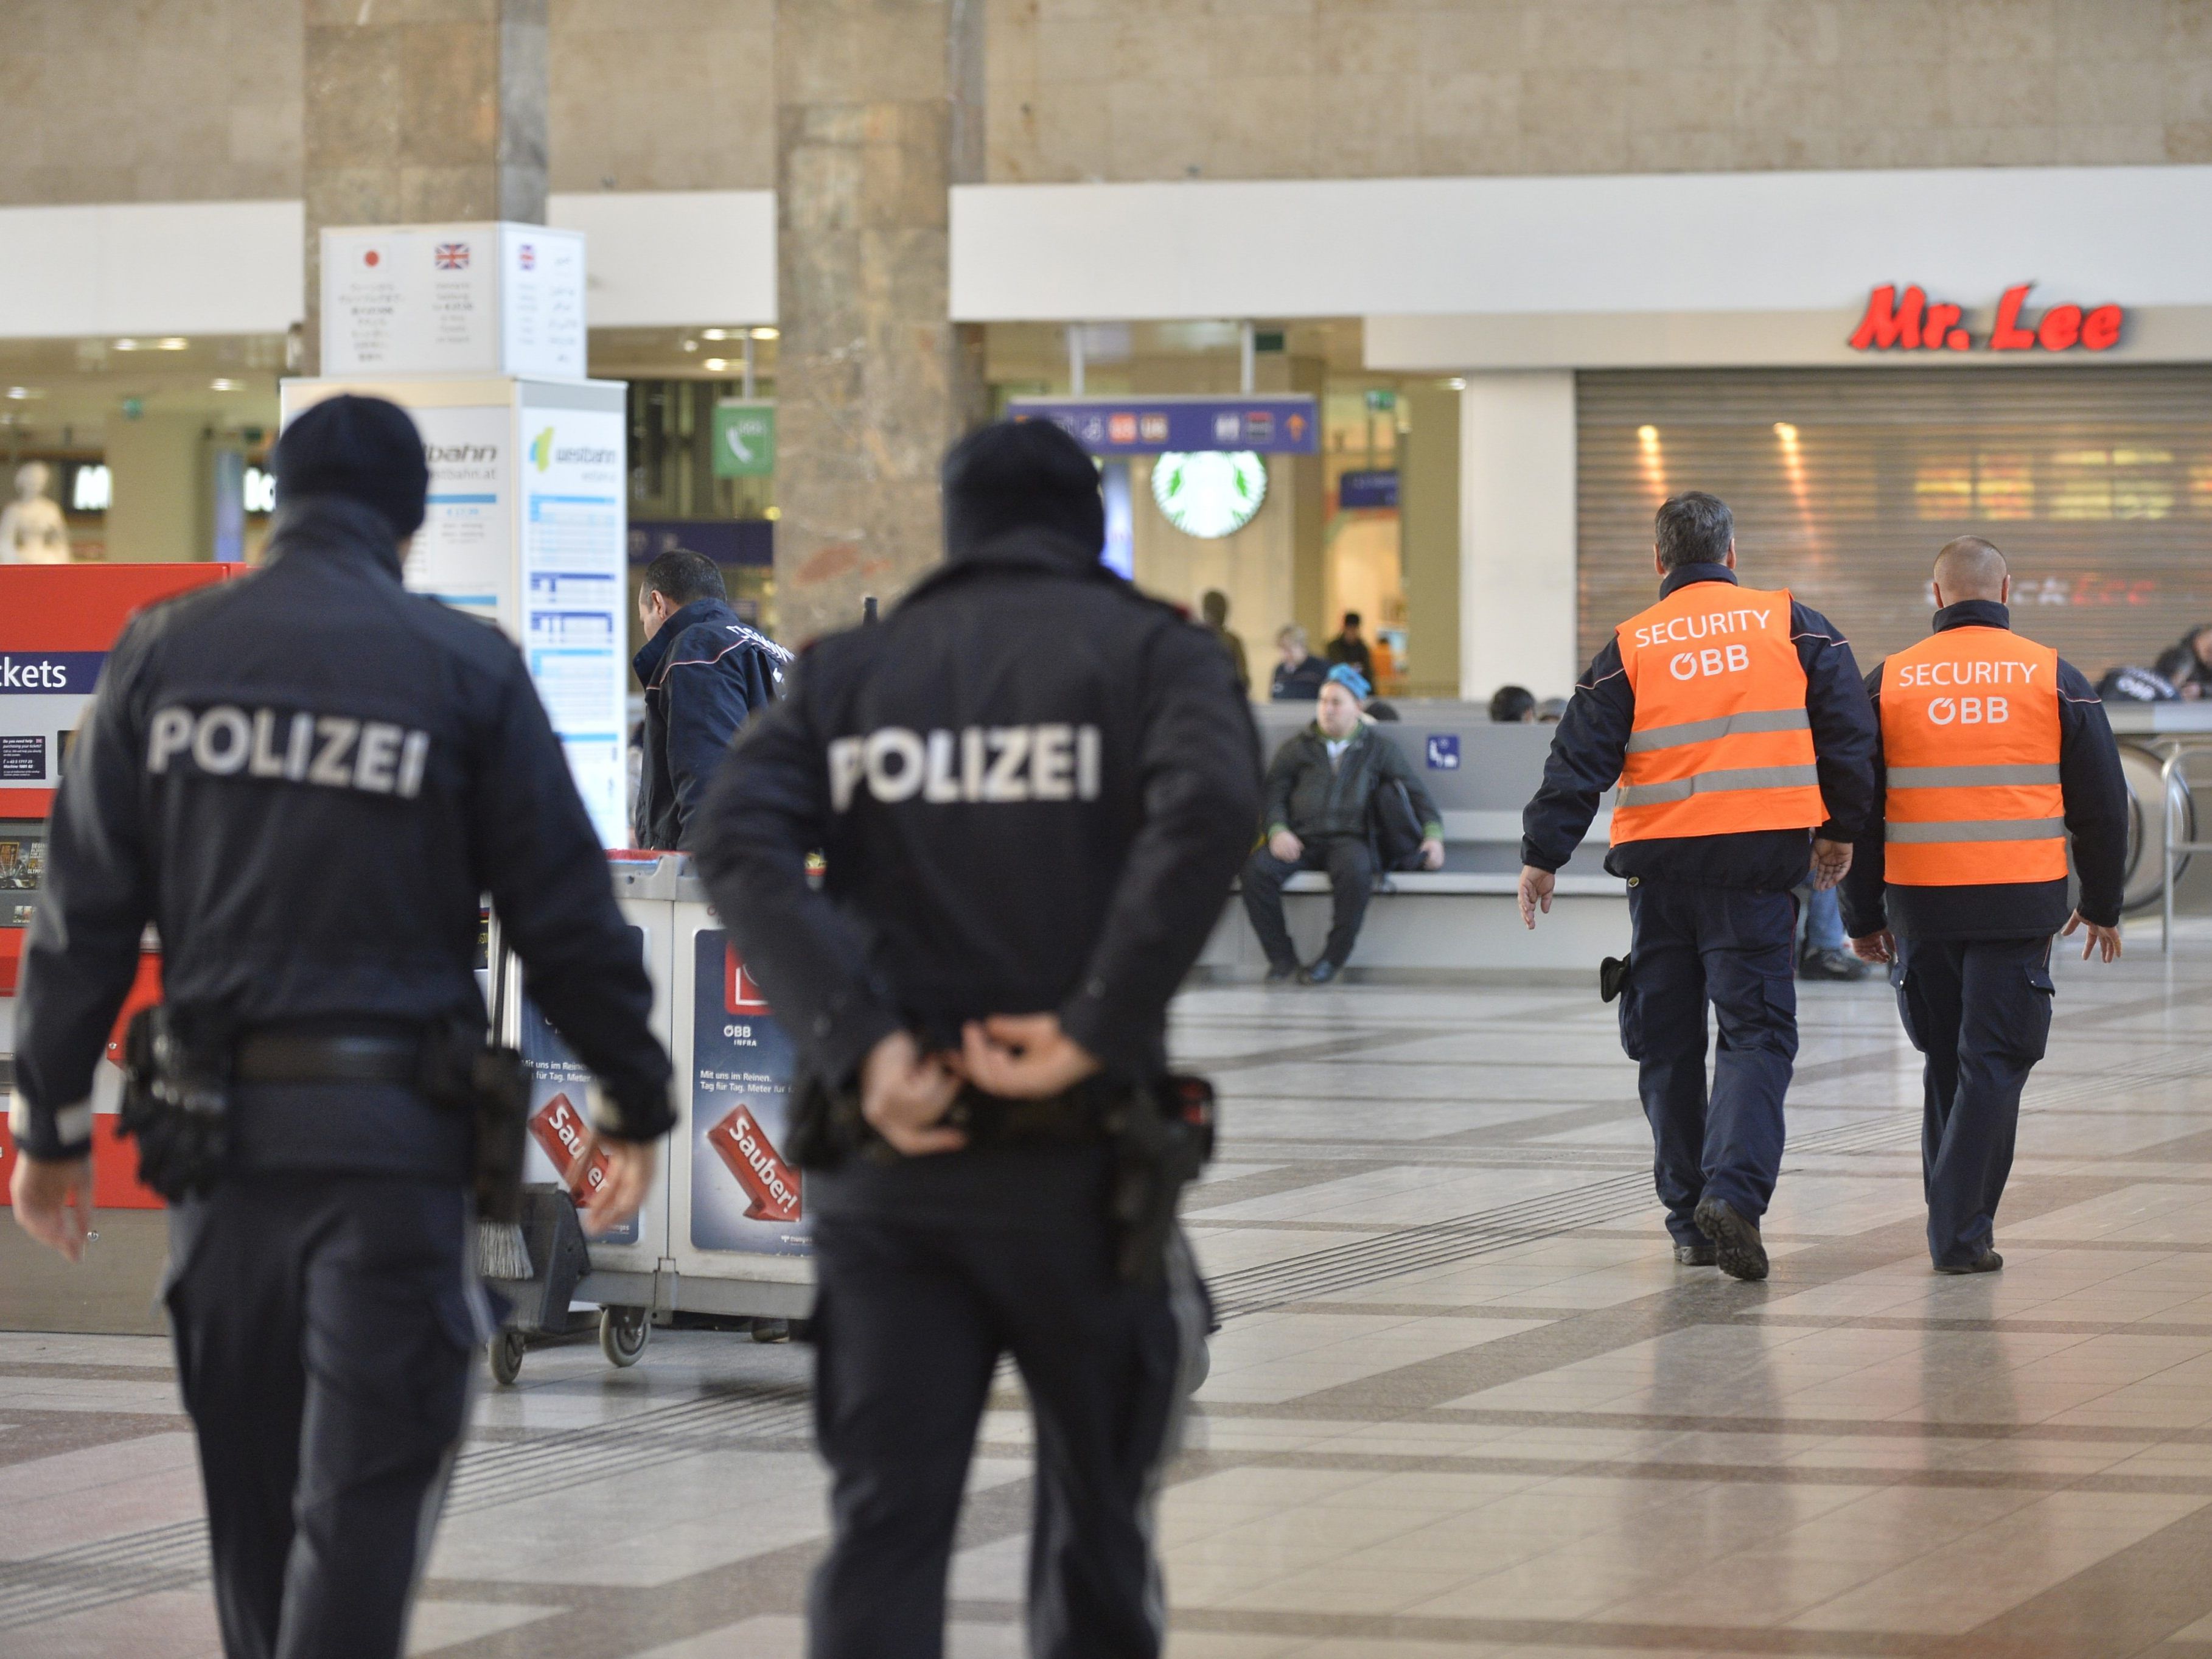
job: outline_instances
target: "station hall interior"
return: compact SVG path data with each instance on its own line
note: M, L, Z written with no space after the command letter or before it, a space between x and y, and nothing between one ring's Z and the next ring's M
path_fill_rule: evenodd
M895 606L945 554L938 467L961 435L989 421L1053 421L1097 463L1109 567L1190 617L1225 599L1263 762L1314 731L1314 679L1272 696L1291 629L1324 659L1357 616L1372 729L1433 802L1437 858L1377 874L1351 956L1318 984L1270 984L1267 944L1232 893L1170 1011L1170 1055L1218 1088L1220 1149L1182 1206L1218 1322L1158 1496L1168 1653L1190 1659L2212 1657L2212 843L2194 793L2212 755L2212 7L2160 0L0 0L0 1089L14 1088L24 945L41 898L54 794L105 654L139 605L261 568L281 500L271 452L289 421L340 392L392 398L417 421L431 483L406 579L521 645L653 980L653 1030L676 1061L678 1127L637 1224L562 1256L487 1350L404 1650L452 1659L676 1659L807 1654L808 1583L832 1534L813 1401L811 1246L732 1152L735 1115L771 1143L790 1119L726 1087L729 1020L774 1023L686 854L635 845L647 565L678 550L712 562L737 620L793 651ZM1522 925L1523 816L1585 671L1656 599L1654 513L1688 490L1729 504L1740 578L1830 618L1865 672L1929 637L1937 549L1982 537L2008 562L2011 626L2096 687L2125 782L2121 961L2054 950L2050 1042L2026 1090L1992 1273L1930 1273L1923 1173L1923 1066L1887 967L1801 977L1785 1142L1755 1283L1677 1261L1605 961L1631 955L1611 791L1533 930ZM119 1041L94 1092L97 1240L71 1265L0 1224L0 1646L9 1659L220 1656L201 1470L161 1301L169 1222L115 1126ZM1037 1431L1013 1366L994 1379L952 1553L946 1653L1023 1655ZM585 1085L488 918L478 978L532 1068L532 1188L568 1204L560 1151ZM1283 887L1299 963L1327 959L1330 878L1309 868ZM50 699L5 676L34 658L70 679ZM160 994L152 939L125 1017Z

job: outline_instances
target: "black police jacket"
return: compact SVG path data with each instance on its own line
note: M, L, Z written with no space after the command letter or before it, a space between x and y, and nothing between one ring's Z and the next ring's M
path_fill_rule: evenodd
M1555 735L1540 787L1524 812L1522 862L1550 872L1564 866L1586 834L1602 793L1618 781L1632 728L1635 705L1616 640L1609 639L1577 686ZM1827 841L1854 841L1879 812L1871 764L1879 734L1848 642L1827 618L1792 599L1790 632L1807 678L1807 708L1815 749L1817 777L1830 820L1813 833ZM1809 869L1810 837L1805 830L1771 830L1691 837L1659 837L1627 842L1609 848L1604 868L1623 878L1763 890L1785 890L1805 881ZM1661 586L1661 597L1699 580L1736 582L1735 573L1722 564L1692 563L1671 570Z
M614 901L604 855L520 654L497 630L402 587L399 549L380 514L348 500L306 496L279 512L266 569L152 606L131 622L108 659L55 801L43 892L27 938L18 1015L13 1127L33 1157L76 1156L88 1146L94 1069L136 972L146 924L158 930L166 1001L228 1030L371 1020L411 1024L484 1015L475 977L480 897L488 891L534 999L606 1088L604 1129L647 1138L669 1127L669 1060L647 1026L652 993L638 951ZM324 1088L263 1098L252 1133L269 1164L451 1172L455 1138L431 1122L410 1090Z
M736 944L793 1033L811 1076L842 1085L878 1039L903 1025L935 1046L957 1044L962 1022L993 1013L1057 1012L1066 1030L1116 1075L1141 1079L1164 1067L1165 1008L1212 928L1254 835L1261 801L1255 729L1227 658L1207 632L1136 592L1072 542L1042 532L1012 531L954 559L917 586L884 623L827 637L804 653L786 696L747 727L709 790L694 854ZM809 887L804 860L817 848L827 856L823 888Z
M2097 694L2077 669L2061 659L2057 678L2061 738L2060 769L2063 809L2079 883L2078 901L2069 905L2068 880L1954 886L1891 885L1885 883L1885 821L1878 810L1860 842L1839 894L1845 929L1856 939L1889 929L1918 939L2014 939L2051 935L2065 924L2072 908L2100 926L2116 926L2120 919L2130 819L2129 796L2118 747ZM1931 624L1936 633L1962 626L2009 628L2008 607L1994 601L1969 600L1938 611ZM1882 669L1879 665L1865 680L1866 690L1878 713ZM1878 802L1886 790L1886 770L1878 740L1875 760Z
M637 654L633 665L645 695L643 763L632 826L636 847L672 849L690 847L689 830L710 779L739 728L779 695L792 654L741 621L725 599L701 599L678 610Z

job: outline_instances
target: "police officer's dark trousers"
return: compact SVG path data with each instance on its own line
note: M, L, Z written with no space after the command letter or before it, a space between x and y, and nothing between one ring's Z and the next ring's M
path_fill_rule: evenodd
M465 1423L474 1346L466 1263L471 1212L462 1188L401 1179L283 1171L236 1176L173 1210L168 1304L184 1400L198 1430L222 1632L228 1659L395 1659Z
M1900 963L1896 975L1900 1012L1909 1036L1925 1057L1923 1152L1930 1257L1937 1266L1966 1266L1990 1247L1996 1210L2013 1159L2021 1097L2030 1071L2045 1052L2054 996L2048 937L2026 939L1899 940Z
M1373 853L1364 838L1348 836L1316 837L1304 842L1301 858L1294 863L1278 859L1264 845L1249 855L1241 878L1241 890L1247 915L1271 965L1295 968L1298 959L1284 917L1283 885L1299 870L1327 870L1332 889L1332 924L1322 955L1340 968L1349 959L1374 886L1376 872Z
M1153 1493L1182 1407L1179 1373L1204 1334L1199 1293L1179 1238L1164 1282L1137 1286L1116 1277L1103 1211L1103 1158L1097 1148L956 1153L964 1170L939 1158L809 1179L815 1231L817 1439L832 1474L833 1543L811 1588L810 1654L816 1659L937 1659L943 1650L947 1570L972 1447L999 1356L1010 1352L1021 1371L1033 1414L1036 1460L1029 1574L1030 1652L1040 1659L1151 1659L1164 1641L1164 1601L1150 1535ZM944 1203L902 1201L901 1176L935 1186ZM963 1188L977 1198L964 1217L955 1208Z
M1655 1186L1668 1211L1668 1228L1678 1244L1704 1242L1692 1216L1708 1194L1756 1223L1771 1199L1784 1144L1784 1104L1797 1048L1794 968L1795 902L1790 893L1642 881L1630 887L1632 972L1619 1010L1624 1049L1639 1062L1639 1094L1655 1138ZM1708 1004L1718 1034L1709 1088L1705 1062Z

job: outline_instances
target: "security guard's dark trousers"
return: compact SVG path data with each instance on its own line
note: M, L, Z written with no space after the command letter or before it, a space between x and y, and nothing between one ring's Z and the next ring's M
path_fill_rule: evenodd
M1754 1223L1765 1213L1784 1147L1784 1103L1797 1048L1793 951L1796 908L1790 893L1669 884L1644 879L1630 887L1632 975L1619 1006L1623 1047L1639 1064L1639 1094L1655 1138L1655 1187L1668 1212L1667 1227L1678 1244L1705 1242L1692 1216L1708 1194ZM1719 1031L1709 1087L1706 1067L1708 1004Z
M1165 1282L1134 1286L1116 1278L1097 1183L1062 1180L1076 1153L983 1154L1039 1160L1021 1216L888 1213L830 1197L816 1206L817 1439L832 1473L833 1542L811 1587L811 1659L938 1659L943 1651L947 1570L973 1446L999 1356L1010 1352L1020 1369L1034 1419L1036 1462L1029 1581L1030 1652L1036 1659L1152 1659L1164 1642L1164 1600L1149 1534L1154 1492L1182 1405L1179 1373L1204 1334L1198 1292L1179 1238ZM865 1170L855 1185L890 1186L904 1170ZM963 1172L944 1168L948 1194ZM811 1201L830 1183L814 1179Z
M222 1633L228 1659L395 1659L465 1421L473 1346L465 1269L469 1211L462 1188L400 1179L274 1172L235 1176L172 1211L172 1277L167 1291L184 1400L198 1430Z
M1301 858L1294 863L1278 859L1264 845L1249 855L1241 878L1241 890L1247 915L1270 963L1281 969L1298 966L1297 953L1285 924L1282 890L1291 876L1302 870L1327 870L1332 890L1332 924L1322 955L1340 968L1350 958L1374 885L1376 871L1373 854L1364 838L1348 836L1316 837L1304 842Z
M1991 1246L1995 1215L2013 1160L2021 1096L2031 1069L2045 1054L2053 999L2049 937L1996 940L1899 939L1900 963L1895 975L1903 1023L1913 1043L1925 1055L1923 1152L1930 1258L1938 1266L1967 1265Z

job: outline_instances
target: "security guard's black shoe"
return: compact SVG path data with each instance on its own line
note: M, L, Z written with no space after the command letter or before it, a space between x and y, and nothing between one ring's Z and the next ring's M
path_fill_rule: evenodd
M1717 1255L1715 1246L1710 1241L1693 1243L1676 1243L1674 1247L1674 1259L1677 1264L1692 1267L1708 1267L1717 1265Z
M1985 1248L1978 1256L1965 1263L1935 1263L1934 1269L1938 1274L1958 1275L1993 1273L2002 1269L2003 1261L2002 1255L1992 1249Z
M1302 982L1310 985L1322 985L1331 982L1341 971L1339 965L1324 957L1302 970L1299 976Z
M1729 1275L1745 1281L1764 1280L1769 1273L1768 1260L1757 1224L1736 1213L1724 1200L1709 1198L1699 1203L1692 1217L1697 1228L1714 1242L1717 1265Z
M1854 981L1864 979L1872 970L1872 966L1844 950L1806 951L1799 958L1797 977L1808 981Z
M1286 963L1270 963L1266 972L1264 982L1271 985L1286 982L1297 977L1301 971L1297 963L1292 962Z

